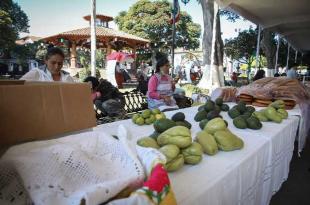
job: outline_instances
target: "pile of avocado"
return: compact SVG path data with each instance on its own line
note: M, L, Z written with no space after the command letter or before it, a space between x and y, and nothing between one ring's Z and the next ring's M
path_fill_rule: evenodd
M237 105L233 106L228 112L228 114L233 120L233 122L234 126L240 129L244 129L248 128L252 129L257 130L262 128L262 124L258 118L254 115L252 114L255 112L255 108L251 106L246 106L246 104L242 101L240 101Z
M223 118L222 117L220 114L221 111L227 111L229 110L229 106L227 104L223 104L223 99L221 98L217 98L215 101L215 102L211 100L207 101L204 105L201 105L198 109L198 111L194 118L195 121L198 122L204 121L204 123L215 118L219 117Z
M283 119L287 119L288 117L288 113L285 109L285 106L284 101L280 100L275 100L277 101L272 102L268 107L259 111L253 113L253 116L257 117L260 121L264 122L268 121L272 121L277 123L281 123Z
M138 125L149 125L153 123L157 120L166 118L165 114L160 111L159 109L155 109L151 110L150 109L146 109L140 114L134 114L132 118L132 122Z

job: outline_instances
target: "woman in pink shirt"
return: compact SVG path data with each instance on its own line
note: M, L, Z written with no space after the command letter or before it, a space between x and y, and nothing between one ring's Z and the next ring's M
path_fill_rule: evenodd
M148 85L148 90L147 94L148 100L148 105L149 109L160 108L160 106L176 106L176 102L173 97L173 92L175 88L172 78L169 75L170 64L168 59L165 56L157 61L155 74L150 78Z

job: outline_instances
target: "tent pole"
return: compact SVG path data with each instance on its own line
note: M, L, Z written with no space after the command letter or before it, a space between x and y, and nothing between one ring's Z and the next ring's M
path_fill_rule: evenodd
M96 15L96 0L91 0L91 21L90 25L91 31L91 76L96 76L96 27L95 23Z
M175 53L174 55L175 43L175 36L176 28L175 24L176 18L176 7L175 3L177 2L173 1L173 10L172 14L173 18L173 23L172 38L172 49L171 47L172 54L171 63L172 65L171 76L174 77L174 57Z
M277 67L278 63L278 57L279 51L280 41L280 37L281 36L277 35L277 46L276 55L275 70L276 74L278 71L278 65Z
M258 66L259 68L259 61L258 63L259 59L259 55L260 45L260 41L261 27L262 26L258 25L258 35L257 40L256 55L256 65L255 65L257 70Z
M289 67L288 69L289 60L290 50L290 46L288 42L287 58L286 63L286 69L288 72Z
M295 64L297 61L298 51L296 49L295 54Z

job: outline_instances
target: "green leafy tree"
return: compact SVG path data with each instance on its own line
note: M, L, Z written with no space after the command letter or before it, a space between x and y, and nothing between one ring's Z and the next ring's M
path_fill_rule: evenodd
M159 51L165 52L169 52L172 44L172 26L170 23L171 8L171 4L167 0L159 1L140 0L131 6L128 11L123 11L114 19L119 28L122 31L148 39L151 41L149 51L153 52L153 56L155 59L155 53ZM176 24L176 36L175 47L183 47L187 49L195 49L199 47L199 39L201 31L200 25L193 22L191 16L185 12L181 12L180 16L180 20Z
M4 49L6 52L15 46L15 42L18 37L19 32L28 32L29 24L28 26L28 21L29 21L27 16L22 10L19 5L11 0L1 0L0 3L0 31L1 29L0 36L0 48Z

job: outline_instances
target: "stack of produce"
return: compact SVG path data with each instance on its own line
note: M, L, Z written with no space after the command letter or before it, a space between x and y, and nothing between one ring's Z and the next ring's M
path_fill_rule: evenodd
M283 119L287 119L288 118L288 114L286 110L285 109L285 105L284 101L280 100L276 100L276 101L272 103L266 108L259 111L253 113L253 116L257 117L260 121L264 122L269 121L278 122L276 123L281 123Z
M203 152L202 148L200 144L192 141L191 132L187 127L183 126L174 126L169 128L158 135L157 138L145 137L138 140L138 145L146 147L151 147L159 150L163 154L165 155L167 160L165 166L166 170L170 172L178 170L183 167L184 163L193 165L199 163L202 159ZM157 124L156 127L154 122L154 128L158 131L162 131L166 126L159 129Z
M215 155L218 151L219 150L227 151L231 151L239 149L242 149L244 144L242 140L237 136L235 135L228 129L226 124L223 119L219 118L214 118L207 123L202 131L198 132L195 140L202 146L203 152L209 155Z
M289 99L281 99L284 103L285 104L285 108L286 110L290 110L294 108L296 104L295 100Z
M271 102L272 104L272 99L270 98L255 98L252 104L254 106L263 107L267 107Z
M252 104L253 100L253 96L248 94L239 94L241 95L237 96L237 102L242 101L246 103L247 104Z
M198 108L198 113L195 115L194 120L197 122L199 122L206 119L209 120L211 120L218 117L223 117L219 115L221 111L227 111L229 110L229 106L227 104L223 104L223 99L221 98L217 98L214 103L212 100L207 101L204 105L203 105Z
M234 106L228 111L228 115L233 119L233 122L234 126L240 129L244 129L248 128L257 130L262 128L262 124L258 118L251 114L255 112L255 108L251 106L246 106L246 104L242 101L240 101L237 105Z
M156 121L154 120L162 119L166 118L165 114L160 111L159 109L155 109L151 110L150 109L146 109L140 114L134 114L132 118L133 123L137 124L138 125L149 125Z

